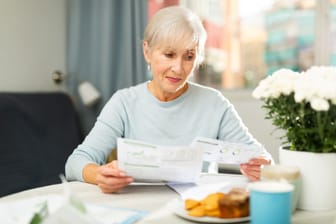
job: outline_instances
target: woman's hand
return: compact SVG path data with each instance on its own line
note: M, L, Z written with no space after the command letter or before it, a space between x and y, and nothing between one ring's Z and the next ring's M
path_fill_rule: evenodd
M264 157L256 157L258 158L253 158L251 159L246 163L240 165L240 170L244 176L245 175L249 180L253 181L257 181L260 180L261 170L261 169L263 165L267 165L271 163L271 160L267 159Z
M115 160L99 167L98 166L96 178L96 183L101 190L105 193L110 193L115 192L125 187L131 183L132 181L133 183L133 178L129 176L126 175L126 173L118 168L118 162L119 161Z

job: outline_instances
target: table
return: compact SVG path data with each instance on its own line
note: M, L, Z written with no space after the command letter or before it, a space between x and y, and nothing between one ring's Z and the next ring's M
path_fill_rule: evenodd
M99 188L95 185L79 182L70 182L69 184L71 188L82 201L92 203L98 203L104 205L114 206L125 208L144 210L149 212L149 215L136 223L141 224L147 224L156 223L165 224L180 223L182 224L195 223L181 218L177 216L171 211L171 207L174 201L178 200L180 196L173 190L165 185L148 185L142 184L129 186L119 193L107 194L102 193ZM298 210L292 215L292 224L336 224L336 210L315 212L303 211ZM5 203L37 196L52 194L63 194L63 187L60 183L21 192L0 198L0 203ZM227 174L216 174L219 175L229 175Z

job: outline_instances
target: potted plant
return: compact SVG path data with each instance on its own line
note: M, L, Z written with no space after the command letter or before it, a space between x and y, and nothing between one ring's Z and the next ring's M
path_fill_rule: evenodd
M298 204L298 208L308 210L319 210L336 209L336 174L333 173L336 171L336 67L315 66L305 71L298 73L288 69L281 69L276 71L271 75L262 80L253 92L254 97L263 101L263 106L266 110L266 119L271 119L274 126L284 131L284 136L281 136L284 145L280 147L279 154L279 164L295 165L299 167L301 172L302 184L301 192Z

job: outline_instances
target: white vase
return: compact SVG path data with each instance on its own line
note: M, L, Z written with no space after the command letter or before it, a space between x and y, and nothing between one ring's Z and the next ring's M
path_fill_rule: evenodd
M336 153L318 153L295 151L288 150L283 147L280 147L279 154L279 163L286 165L295 165L299 167L301 175L302 181L301 191L297 207L300 209L314 211L336 209L336 173L335 175L336 167Z

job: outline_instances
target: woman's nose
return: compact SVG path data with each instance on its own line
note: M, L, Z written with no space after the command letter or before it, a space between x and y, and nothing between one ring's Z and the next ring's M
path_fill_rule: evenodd
M182 72L183 68L183 60L180 58L176 58L173 63L171 67L171 71L175 72L176 74L180 74Z

